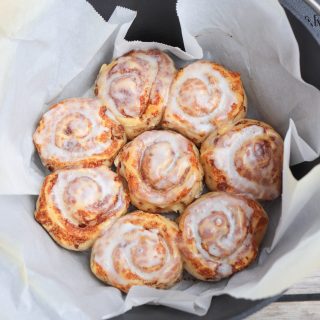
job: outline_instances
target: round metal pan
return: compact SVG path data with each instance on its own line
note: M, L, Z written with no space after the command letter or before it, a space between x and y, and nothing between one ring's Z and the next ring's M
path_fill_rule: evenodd
M126 37L127 40L155 41L179 47L184 49L181 35L179 22L176 13L176 1L170 0L153 1L149 0L88 0L107 21L115 7L119 5L138 11L137 17L133 23ZM280 0L281 4L284 8L296 37L300 48L301 72L304 80L320 89L320 4L317 9L318 0ZM128 312L113 319L132 320L153 320L168 319L183 320L200 319L205 320L242 319L252 314L274 301L281 299L281 295L266 299L253 301L241 299L236 299L226 295L215 297L213 303L207 314L201 318L196 316L162 306L157 306L147 305L135 308ZM320 157L312 162L300 164L292 167L292 171L296 178L301 178L311 170L316 164L320 163Z

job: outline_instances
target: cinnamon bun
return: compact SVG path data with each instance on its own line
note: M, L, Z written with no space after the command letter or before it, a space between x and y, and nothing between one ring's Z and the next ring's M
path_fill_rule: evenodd
M132 204L141 210L160 213L170 212L171 211L180 212L190 203L201 194L203 185L202 181L203 175L203 171L199 159L199 154L197 149L193 143L181 135L175 132L154 130L145 132L137 137L122 149L115 161L119 174L123 176L127 182Z
M67 249L79 251L88 249L103 230L117 218L126 213L129 203L129 197L126 190L122 184L120 177L105 166L94 168L63 169L50 174L46 178L44 182L39 196L35 213L35 218L48 232L55 241L63 247Z
M91 271L102 281L120 289L127 293L131 287L135 285L143 285L165 289L172 286L181 279L183 267L182 260L177 244L178 228L175 223L160 215L138 211L136 211L118 219L114 224L110 226L102 236L98 238L93 247L91 257Z
M222 126L233 123L245 117L246 111L246 97L239 74L228 70L222 66L209 61L198 61L189 65L178 71L173 81L170 92L168 103L163 117L162 126L179 132L191 140L199 146L211 132L215 132Z
M268 217L261 206L255 201L240 195L234 195L222 192L212 192L203 196L187 207L180 218L179 227L181 231L179 245L185 264L185 269L191 274L198 279L208 281L216 281L228 277L237 272L245 268L256 258L260 243L262 240L268 224Z
M283 141L279 134L270 126L260 121L245 119L240 121L233 127L229 128L217 135L213 133L202 145L201 150L201 160L204 168L206 184L212 190L217 190L235 193L244 193L256 199L267 200L272 200L278 197L281 193L282 168L283 150Z
M96 82L95 93L114 114L117 119L124 127L128 138L132 139L144 131L152 129L158 125L163 115L164 108L167 102L169 89L175 73L175 68L172 59L166 54L158 50L150 50L146 51L132 51L116 59L109 64L102 66Z
M73 98L64 100L51 107L49 111L44 114L33 136L35 146L44 165L52 171L63 168L80 167L94 167L104 164L110 166L119 150L126 143L126 137L123 128L114 117L98 99Z

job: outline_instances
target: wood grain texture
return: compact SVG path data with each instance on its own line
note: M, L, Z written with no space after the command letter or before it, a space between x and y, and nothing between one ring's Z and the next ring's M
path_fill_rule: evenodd
M319 294L320 292L320 271L318 271L318 272L307 277L302 281L294 285L285 293L286 295L303 294ZM319 315L319 320L320 318L320 313Z
M285 320L300 320L302 319L315 320L320 320L320 302L319 298L320 290L320 271L319 271L307 277L302 281L294 285L286 291L284 296L280 299L283 301L275 302L273 303L249 317L245 320L266 320L270 319Z
M304 301L302 302L276 302L271 304L265 308L251 316L246 319L249 320L261 320L261 319L265 320L269 319L278 320L300 320L304 319L311 320L320 320L320 301Z

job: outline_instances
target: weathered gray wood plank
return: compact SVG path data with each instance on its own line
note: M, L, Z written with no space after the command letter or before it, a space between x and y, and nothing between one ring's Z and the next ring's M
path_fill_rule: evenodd
M246 320L266 320L270 319L275 320L299 320L303 319L312 320L320 320L320 301L291 301L289 302L275 302L266 307L255 314L247 318ZM285 294L291 296L292 299L294 299L294 295L305 295L320 294L320 271L308 276L302 281L292 286Z
M319 294L320 292L320 271L306 278L302 281L292 286L285 294L291 294L289 295L296 294ZM319 318L320 320L320 316L319 314Z
M277 302L273 303L251 316L245 320L266 320L270 319L275 320L320 320L320 301L304 301L302 302Z

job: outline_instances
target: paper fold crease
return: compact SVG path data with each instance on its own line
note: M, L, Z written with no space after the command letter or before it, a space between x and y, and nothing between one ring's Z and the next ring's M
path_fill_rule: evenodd
M1 311L4 316L28 319L106 319L145 303L160 304L203 316L208 310L212 296L226 293L238 298L259 299L278 294L310 272L320 267L320 217L318 213L320 190L320 166L316 167L300 180L296 180L291 173L290 165L315 159L320 153L320 91L301 81L298 46L284 11L276 0L265 1L243 0L240 7L237 1L179 0L176 6L186 51L159 43L129 42L124 38L137 13L119 6L106 23L86 1L58 0L31 0L38 10L26 10L24 16L21 12L30 5L18 0L21 15L16 15L9 30L0 23L0 49L3 53L0 62L5 68L0 75L0 148L3 152L0 162L0 213L3 217L0 227L0 281ZM89 268L89 253L73 253L60 248L33 219L36 196L45 173L32 145L32 134L41 115L51 103L67 97L92 95L91 88L101 64L132 49L145 49L154 47L169 51L179 67L196 58L211 59L241 73L249 101L249 116L266 121L276 128L286 138L283 168L283 199L263 204L270 216L270 227L258 260L253 265L229 279L216 283L209 283L184 280L169 291L135 286L126 297L116 289L102 284L91 275ZM4 0L8 5L10 10L11 2ZM5 13L0 11L0 20Z

